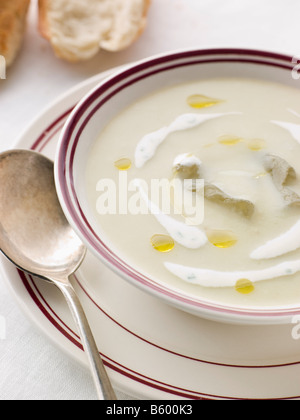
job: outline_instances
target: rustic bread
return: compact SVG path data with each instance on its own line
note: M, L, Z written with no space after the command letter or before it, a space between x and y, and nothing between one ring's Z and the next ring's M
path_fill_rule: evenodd
M146 24L147 12L150 4L150 0L50 0L39 0L39 13L40 31L44 37L50 41L57 56L72 61L88 60L97 54L100 48L111 51L119 51L131 45L139 36L142 32Z
M13 63L21 46L25 28L27 12L30 0L0 0L0 55L5 57L6 65L9 66Z

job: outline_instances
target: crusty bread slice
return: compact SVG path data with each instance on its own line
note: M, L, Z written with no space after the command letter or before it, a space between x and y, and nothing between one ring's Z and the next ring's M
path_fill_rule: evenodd
M119 51L131 45L139 36L142 32L145 26L147 17L147 13L151 0L43 0L39 0L39 21L40 31L44 37L50 41L57 56L72 61L88 60L97 54L101 48L111 51Z
M21 46L24 34L27 12L30 0L0 0L0 55L5 57L6 65L9 66L13 63Z

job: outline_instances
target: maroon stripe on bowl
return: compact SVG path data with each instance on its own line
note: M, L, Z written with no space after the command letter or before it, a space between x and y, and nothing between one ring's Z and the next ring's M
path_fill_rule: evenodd
M286 70L291 70L293 66L291 57L284 55L252 50L228 49L208 50L177 53L152 59L141 63L109 78L97 88L79 104L69 119L61 137L60 148L57 161L59 185L64 203L73 222L81 234L103 261L114 267L118 272L129 280L149 289L157 295L162 295L174 302L179 302L187 307L193 307L203 310L249 317L278 317L289 316L300 313L298 308L284 309L272 309L266 310L245 308L241 309L207 302L177 293L170 289L141 274L128 265L108 248L93 230L82 210L75 190L73 168L75 153L81 134L92 116L110 99L120 91L142 79L152 76L157 73L180 67L202 64L227 62L248 63L265 66L279 67ZM111 89L116 85L118 86L113 90Z

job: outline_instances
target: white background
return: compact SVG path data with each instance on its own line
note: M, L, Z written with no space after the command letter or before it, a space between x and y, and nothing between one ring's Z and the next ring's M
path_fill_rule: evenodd
M8 71L6 80L0 80L0 152L11 147L28 124L59 95L80 82L102 71L161 52L188 47L204 47L219 46L264 49L300 56L300 39L299 26L300 4L298 0L152 0L147 29L143 35L132 47L120 53L99 53L97 57L87 63L69 64L56 58L47 42L39 36L37 28L36 1L32 1L25 41L20 55L12 68ZM5 320L6 332L0 331L0 400L70 400L77 399L90 400L95 398L94 388L88 372L76 365L49 343L32 326L19 310L0 277L0 328ZM121 394L119 398L127 398Z

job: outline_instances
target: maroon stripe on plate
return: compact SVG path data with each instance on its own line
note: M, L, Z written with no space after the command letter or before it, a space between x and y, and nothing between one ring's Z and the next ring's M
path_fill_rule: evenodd
M31 150L35 150L38 151L40 146L43 147L39 150L41 151L47 145L45 144L41 144L49 135L50 134L49 140L46 142L48 143L54 135L58 133L60 127L56 127L61 121L64 125L66 119L70 114L73 111L74 107L73 107L67 111L63 114L61 115L48 126L40 135L36 140L31 147ZM53 130L55 130L54 132L53 134Z
M83 348L80 342L73 337L77 335L68 327L67 328L72 334L72 335L60 325L62 324L66 326L61 319L56 313L53 308L51 308L45 299L41 300L42 296L32 277L27 275L20 270L17 271L24 286L34 303L51 324L67 339L78 348L83 351ZM105 365L109 368L135 381L164 392L185 398L192 399L202 399L206 395L189 390L179 388L156 380L140 374L122 365L106 356L101 354ZM222 397L211 395L210 397L217 398L224 398ZM34 287L38 293L37 295L34 291ZM47 306L44 306L45 302Z
M96 307L108 318L114 323L127 332L142 341L158 349L179 357L189 360L201 363L215 366L235 368L252 369L260 369L279 368L284 367L295 366L300 365L300 361L281 364L265 365L239 365L224 363L210 361L196 358L179 353L168 349L158 345L140 336L127 328L111 316L102 308L101 308L87 291L78 278L75 276L76 281L84 293L89 299L95 307Z
M239 397L223 396L212 394L201 393L194 391L181 388L162 382L141 374L124 366L104 355L100 353L103 359L105 366L126 377L129 379L159 391L179 397L192 400L239 400ZM27 275L20 270L17 270L23 285L38 308L51 324L66 338L73 344L81 350L84 351L81 343L61 327L60 323L64 324L53 308L51 308L45 299L40 300L42 296L32 277ZM281 399L279 400L292 400L299 399L300 396L279 398ZM69 328L67 329L75 336L77 335ZM32 287L32 283L38 293L37 295ZM243 400L252 400L249 398L243 398ZM270 400L278 400L278 398L273 398ZM57 322L58 319L61 323ZM49 311L50 308L51 314Z

